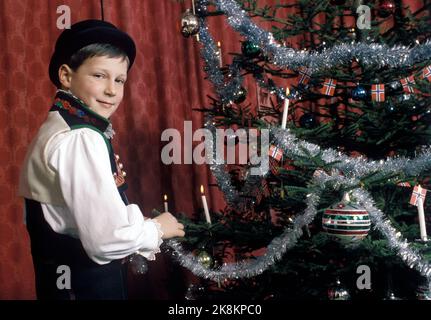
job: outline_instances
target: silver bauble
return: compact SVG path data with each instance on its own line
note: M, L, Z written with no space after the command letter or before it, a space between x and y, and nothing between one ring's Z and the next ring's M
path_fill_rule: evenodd
M199 31L200 26L198 17L192 13L190 9L187 9L183 14L181 20L181 32L184 37L189 37L197 34Z

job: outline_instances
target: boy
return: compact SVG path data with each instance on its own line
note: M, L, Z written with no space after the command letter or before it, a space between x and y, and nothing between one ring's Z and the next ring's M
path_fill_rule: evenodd
M25 199L26 222L31 241L32 256L35 270L37 299L127 299L125 265L121 262L129 255L138 253L151 260L158 251L163 239L184 235L184 227L168 211L153 219L145 219L137 206L128 202L124 192L126 188L125 173L114 152L110 141L114 133L109 119L122 101L127 74L134 61L136 52L135 45L131 37L108 22L96 20L86 20L73 25L59 36L49 67L50 78L58 90L49 114L29 148L21 173L19 192ZM70 267L71 287L65 289L57 283L65 266Z

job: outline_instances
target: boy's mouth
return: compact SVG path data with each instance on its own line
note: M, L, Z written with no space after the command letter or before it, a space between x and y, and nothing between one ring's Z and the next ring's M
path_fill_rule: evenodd
M110 108L115 105L112 103L110 103L105 101L95 100L98 102L103 106L106 108Z

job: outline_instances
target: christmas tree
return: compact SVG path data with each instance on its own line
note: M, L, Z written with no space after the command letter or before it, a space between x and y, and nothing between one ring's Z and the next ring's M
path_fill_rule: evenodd
M182 34L187 37L198 37L208 79L214 86L216 94L202 110L206 116L205 128L214 133L219 129L244 129L246 133L257 132L257 140L245 163L229 164L216 157L216 140L205 140L211 171L226 199L227 207L221 212L210 212L211 224L200 216L193 220L184 219L188 236L185 242L170 241L169 245L182 265L204 280L190 287L186 298L193 299L231 298L272 299L430 299L431 257L426 227L431 215L426 193L430 186L431 160L430 144L431 42L430 3L415 4L415 9L398 0L367 1L355 0L266 1L196 0L192 8L182 16ZM226 19L233 33L240 33L243 38L236 52L223 62L207 23L208 19ZM244 142L233 134L227 138L227 147L234 144L237 151ZM244 79L252 80L254 87L244 85ZM260 165L268 159L269 168Z

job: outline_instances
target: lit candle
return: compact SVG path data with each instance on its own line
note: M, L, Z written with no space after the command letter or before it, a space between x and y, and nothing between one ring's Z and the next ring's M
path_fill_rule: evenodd
M222 54L221 47L221 43L219 40L217 43L218 51L219 63L219 67L223 67Z
M427 241L427 236L425 220L423 202L422 197L419 197L418 202L418 213L420 229L420 233L422 241ZM418 186L419 195L420 194L421 194L422 189L421 186Z
M210 216L206 199L204 192L204 188L202 184L200 188L200 189L202 197L202 202L204 210L206 220L208 224L211 224L211 221Z
M164 212L168 212L169 211L168 208L168 201L167 203L168 198L166 194L164 196Z
M289 88L287 86L286 91L286 97L284 101L284 107L282 120L282 124L281 128L284 129L286 129L287 122L288 110L289 104L289 100L288 96L290 92Z

